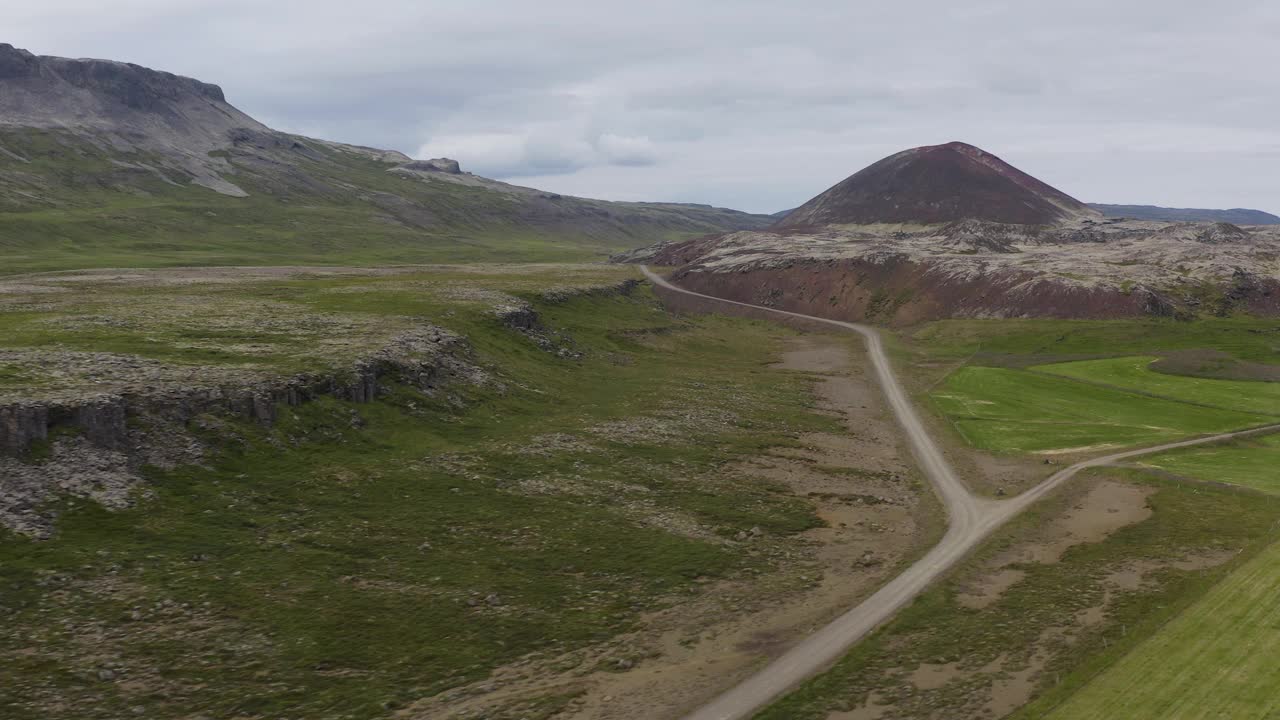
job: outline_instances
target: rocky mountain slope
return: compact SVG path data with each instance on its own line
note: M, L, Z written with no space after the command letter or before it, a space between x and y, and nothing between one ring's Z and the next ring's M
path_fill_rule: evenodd
M835 224L934 223L973 219L992 222L1026 224L1048 224L1076 218L1097 218L1099 214L1084 204L974 146L956 141L947 144L909 149L880 160L843 181L786 215L776 226L780 228Z
M44 57L0 43L0 245L12 271L112 265L225 264L296 262L421 262L501 258L510 260L585 257L658 239L767 226L773 219L709 206L672 203L623 203L568 197L467 175L451 160L416 161L400 153L313 139L274 131L230 105L218 86L126 63Z
M1280 227L1103 219L1066 195L972 147L955 143L899 153L870 167L804 205L769 230L737 232L654 246L620 256L618 260L677 267L674 276L685 287L720 297L829 317L900 324L950 317L1024 317L1103 318L1149 315L1180 317L1241 312L1280 316Z
M1173 208L1145 205L1125 205L1090 203L1090 207L1102 213L1105 217L1114 218L1179 222L1227 222L1239 225L1267 225L1280 224L1280 217L1260 210L1239 208L1226 209Z

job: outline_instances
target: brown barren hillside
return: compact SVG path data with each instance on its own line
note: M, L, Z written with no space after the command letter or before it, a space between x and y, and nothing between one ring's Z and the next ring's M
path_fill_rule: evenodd
M788 214L775 228L836 224L907 223L930 224L972 219L1011 224L1047 225L1083 217L1100 218L1100 214L1081 202L1006 163L994 155L966 143L952 142L941 145L918 147L889 156L856 173Z

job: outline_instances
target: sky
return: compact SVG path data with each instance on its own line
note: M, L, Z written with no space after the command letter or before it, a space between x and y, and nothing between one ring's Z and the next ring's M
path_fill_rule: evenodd
M452 156L471 172L548 190L603 199L702 202L762 213L792 208L878 158L909 147L959 140L978 145L1083 201L1187 207L1250 207L1280 213L1280 1L1135 0L1009 1L648 0L643 3L608 0L277 0L0 0L0 40L42 54L128 61L220 84L232 104L277 129L334 140L399 150L416 157Z

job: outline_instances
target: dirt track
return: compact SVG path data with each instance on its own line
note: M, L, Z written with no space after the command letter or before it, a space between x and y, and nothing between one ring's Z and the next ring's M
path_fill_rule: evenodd
M736 720L747 717L795 685L826 668L863 637L892 616L959 561L997 527L1085 468L1110 464L1127 458L1246 435L1280 430L1280 425L1210 436L1121 452L1077 463L1058 472L1040 484L1013 499L998 501L976 497L964 486L929 435L892 370L877 331L871 327L721 299L681 289L641 265L642 272L660 289L673 292L794 320L834 326L859 333L863 337L878 380L922 471L931 480L947 511L949 528L937 546L881 589L712 702L686 716L686 720Z

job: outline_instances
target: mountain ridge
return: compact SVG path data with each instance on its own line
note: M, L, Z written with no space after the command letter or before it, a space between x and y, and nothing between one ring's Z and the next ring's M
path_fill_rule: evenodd
M232 106L218 85L128 63L43 56L0 43L0 245L13 272L110 265L412 263L498 259L527 260L589 259L658 240L767 226L771 217L689 203L630 203L578 198L509 184L466 173L451 159L416 160L397 152L275 131Z

